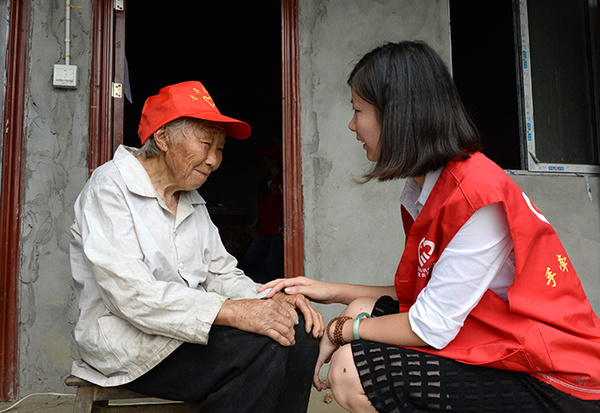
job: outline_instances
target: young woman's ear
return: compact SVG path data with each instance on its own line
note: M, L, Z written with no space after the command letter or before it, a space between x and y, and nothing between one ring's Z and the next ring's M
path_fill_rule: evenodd
M163 126L157 130L154 134L154 138L156 145L161 151L166 152L168 149L170 145L170 135L167 131L167 127Z

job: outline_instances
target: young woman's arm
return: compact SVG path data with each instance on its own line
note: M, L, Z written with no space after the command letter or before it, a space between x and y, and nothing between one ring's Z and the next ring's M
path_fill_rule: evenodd
M395 314L371 318L364 318L360 321L358 331L360 339L395 345L408 346L428 346L428 343L424 342L418 335L414 333L410 325L408 313ZM354 318L344 323L343 330L343 337L346 342L354 341L353 332Z
M385 295L396 297L394 286L370 286L320 281L304 277L293 277L295 278L277 279L265 284L258 289L259 292L272 288L266 297L270 297L281 291L290 294L302 294L312 301L326 304L335 303L348 304L356 299L365 297L378 298Z

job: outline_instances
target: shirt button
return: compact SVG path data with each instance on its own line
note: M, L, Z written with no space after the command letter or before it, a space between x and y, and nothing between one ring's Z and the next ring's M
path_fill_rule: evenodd
M178 268L180 269L178 270L183 270L185 266L184 263L179 263Z

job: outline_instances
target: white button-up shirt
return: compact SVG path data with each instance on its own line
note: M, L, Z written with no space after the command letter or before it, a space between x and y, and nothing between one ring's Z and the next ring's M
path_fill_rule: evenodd
M438 350L444 347L455 338L469 313L476 306L486 290L490 289L506 301L508 288L514 279L515 270L513 244L503 206L499 204L491 204L481 208L464 224L444 250L433 268L429 282L418 296L416 301L409 311L409 319L412 330L424 341ZM422 209L433 190L442 169L427 174L422 188L411 178L407 179L400 202L415 220Z
M75 329L75 338L79 347L81 360L74 363L72 371L74 375L103 386L119 385L134 380L158 364L183 342L207 344L212 324L226 299L258 298L267 295L255 293L259 286L238 269L236 259L228 253L222 243L217 229L211 220L204 201L196 191L181 192L175 216L158 195L146 171L128 148L121 146L116 152L113 160L98 168L93 174L75 203L75 220L71 228L71 266L81 313Z

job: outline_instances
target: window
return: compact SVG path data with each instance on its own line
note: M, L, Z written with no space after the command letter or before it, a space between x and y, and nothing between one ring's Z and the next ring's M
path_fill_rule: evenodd
M600 173L599 137L600 125L599 53L597 0L488 0L484 1L450 0L453 76L467 106L480 130L484 144L484 152L505 169L519 169L540 172Z

